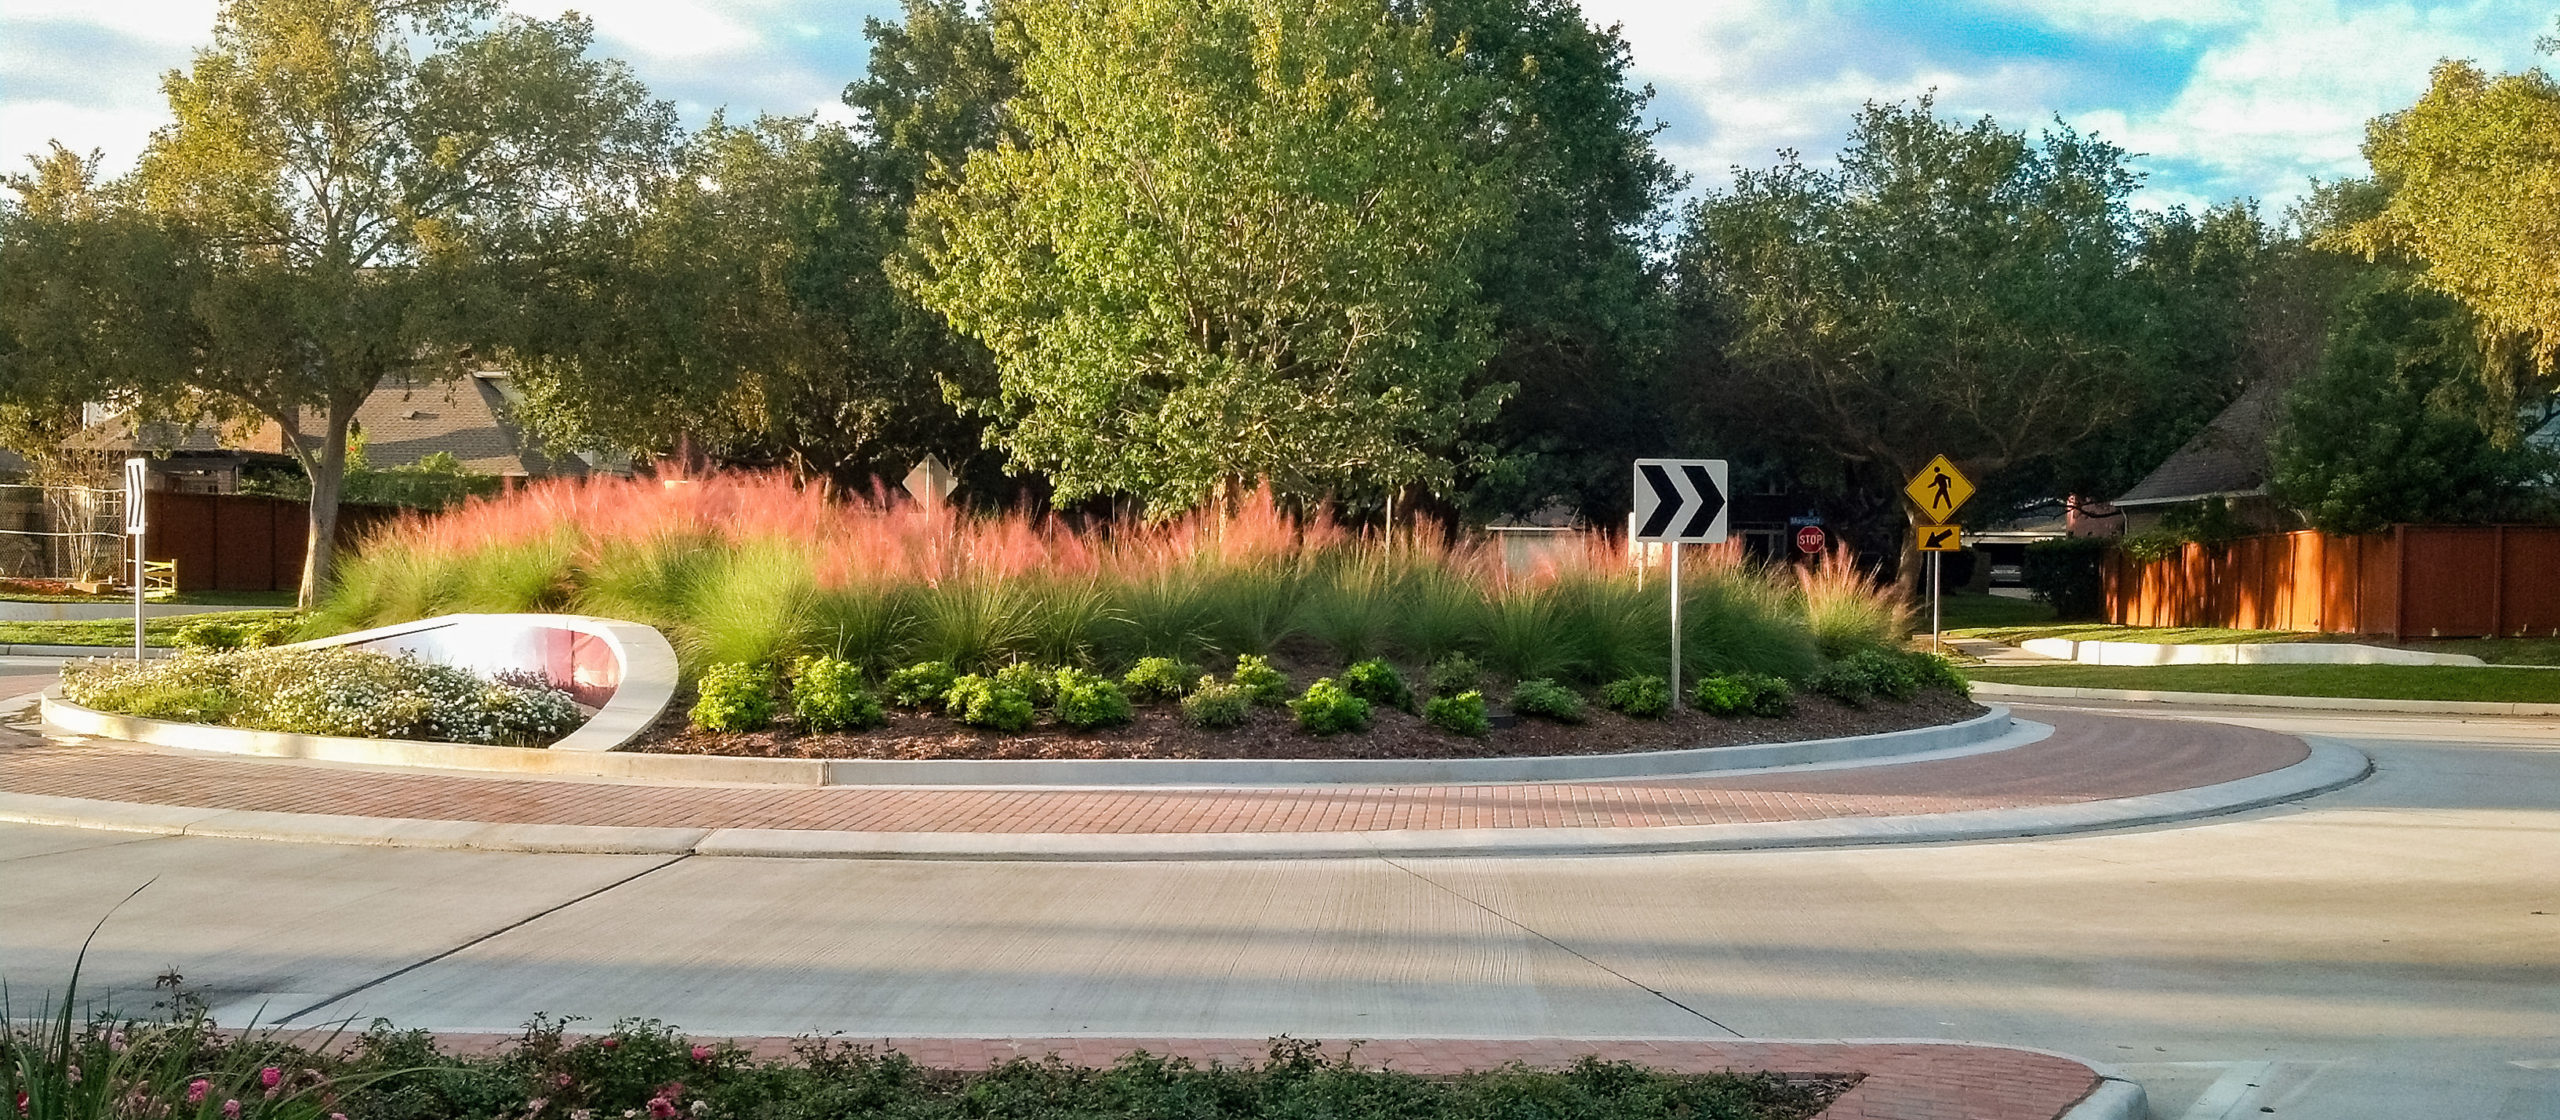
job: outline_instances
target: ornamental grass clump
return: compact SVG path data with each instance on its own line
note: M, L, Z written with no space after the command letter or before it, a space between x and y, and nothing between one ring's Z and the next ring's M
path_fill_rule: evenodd
M1117 683L1093 673L1073 668L1063 668L1056 672L1054 710L1060 724L1079 731L1128 724L1133 717L1132 705Z
M860 670L852 663L837 657L804 658L793 677L791 696L794 717L803 730L816 733L864 730L883 725L886 714L878 697L865 686Z
M1332 678L1320 678L1289 706L1300 729L1320 736L1367 730L1370 720L1370 702L1354 695Z
M1177 701L1190 691L1192 680L1200 674L1197 666L1166 657L1144 657L1122 678L1123 689L1132 700L1141 703Z
M698 682L698 698L688 715L694 726L713 732L748 732L762 730L771 725L776 709L774 676L770 669L760 664L735 662L713 665Z
M1814 564L1796 567L1804 617L1818 651L1825 658L1836 660L1864 650L1897 648L1911 629L1911 608L1897 595L1858 568L1844 549L1832 548Z
M356 649L287 647L196 653L139 665L118 659L74 662L63 670L64 696L82 706L151 718L202 722L287 733L522 746L545 746L575 729L585 717L568 695L533 675L484 678L454 666Z
M1425 721L1432 726L1471 738L1480 738L1489 733L1491 726L1486 703L1480 691L1469 691L1460 693L1433 697L1425 704L1423 714Z
M1582 723L1586 717L1584 702L1579 694L1549 679L1534 678L1519 682L1510 695L1509 706L1515 714L1538 717L1569 724Z

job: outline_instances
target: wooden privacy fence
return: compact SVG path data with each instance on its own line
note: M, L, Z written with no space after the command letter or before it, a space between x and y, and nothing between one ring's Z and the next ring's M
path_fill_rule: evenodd
M2201 626L2375 634L2397 638L2560 635L2560 526L2403 526L2369 537L2334 537L2311 531L2247 538L2221 545L2187 544L2179 554L2144 563L2114 552L2102 572L2109 621L2135 626Z
M148 561L176 561L176 580L179 591L288 591L298 589L308 535L308 510L305 502L253 495L185 493L154 491L147 493L145 554ZM366 531L399 515L397 507L341 504L335 533L340 549L350 548Z

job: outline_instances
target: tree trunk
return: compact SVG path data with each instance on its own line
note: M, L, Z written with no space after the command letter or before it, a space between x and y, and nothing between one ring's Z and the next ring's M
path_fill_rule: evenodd
M325 436L316 454L304 458L310 482L306 555L298 593L299 608L307 611L315 608L331 577L334 560L335 531L346 464L347 438L354 406L341 407L333 404L329 410Z

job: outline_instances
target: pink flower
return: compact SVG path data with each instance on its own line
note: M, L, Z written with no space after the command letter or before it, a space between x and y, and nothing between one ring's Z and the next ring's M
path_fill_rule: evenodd
M264 1088L273 1089L280 1084L282 1077L279 1067L263 1067L259 1074L260 1083Z
M690 1054L693 1061L700 1062L708 1061L712 1056L713 1052L710 1047L703 1045L696 1045L691 1048Z
M187 1103L194 1104L202 1103L209 1090L210 1084L208 1079L199 1078L194 1080L189 1084L186 1095Z
M227 1099L223 1105L222 1110L226 1120L238 1120L241 1115L241 1105L237 1099Z
M678 1115L678 1111L672 1102L663 1097L652 1097L647 1105L649 1115L656 1120L673 1120Z
M526 1103L526 1108L528 1115L539 1113L547 1106L547 1098L535 1097L529 1099Z
M617 1037L608 1036L607 1038L603 1039L601 1044L604 1049L610 1050L618 1048L620 1041Z
M567 1087L573 1084L573 1078L571 1074L563 1072L556 1075L555 1079L555 1084L560 1087Z
M348 1120L344 1113L333 1112L329 1114L329 1120Z

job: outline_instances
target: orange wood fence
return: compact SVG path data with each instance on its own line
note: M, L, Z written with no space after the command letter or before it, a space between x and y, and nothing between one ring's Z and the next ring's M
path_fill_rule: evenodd
M147 492L148 533L145 539L146 560L176 562L176 583L181 591L285 591L298 589L308 534L308 508L302 501L251 495ZM367 530L400 514L395 507L341 504L335 535L341 549L351 547Z
M2397 526L2383 534L2345 539L2308 531L2248 538L2220 545L2189 544L2177 555L2142 563L2119 552L2111 555L2103 573L2108 619L2119 624L2146 626L2206 626L2373 634L2397 638L2560 635L2560 526Z

